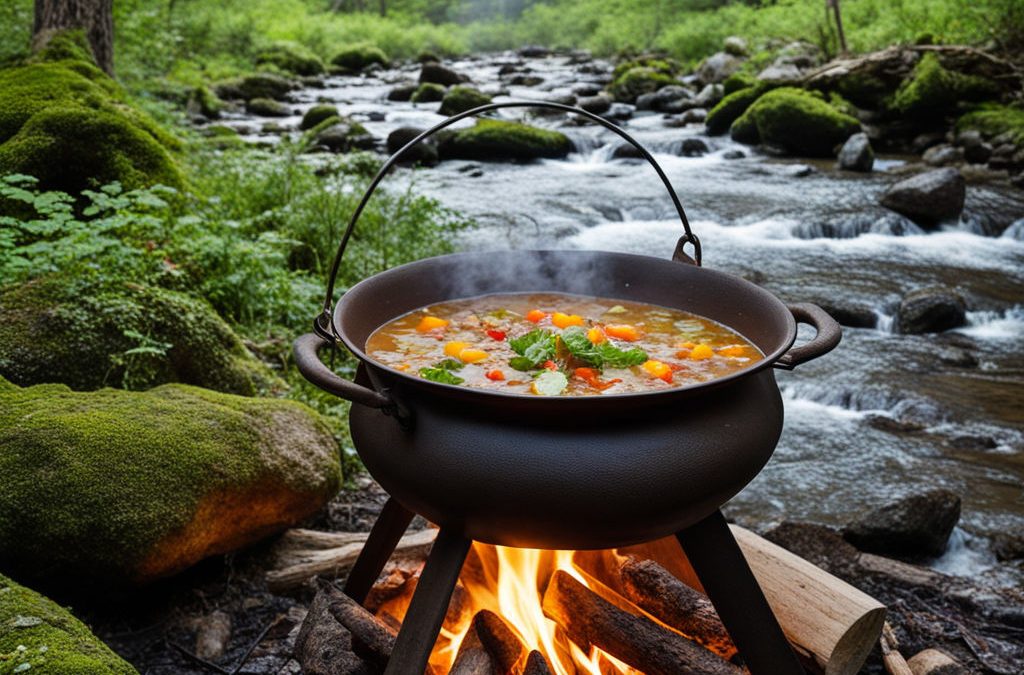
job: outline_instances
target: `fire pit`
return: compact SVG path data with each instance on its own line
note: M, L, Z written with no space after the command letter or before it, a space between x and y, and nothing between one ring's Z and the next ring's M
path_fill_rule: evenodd
M425 667L471 542L540 549L611 549L675 534L751 673L803 673L718 509L756 476L772 454L782 429L783 407L772 368L790 368L830 351L840 340L839 325L814 304L785 305L772 294L738 277L701 267L701 249L668 178L649 153L620 128L583 110L552 103L517 102L488 105L457 115L420 134L385 163L354 212L335 258L323 311L314 322L315 332L295 341L296 363L304 376L319 387L353 402L349 421L356 449L370 473L390 495L344 590L357 601L363 601L415 512L441 527L398 637L386 673L420 673ZM624 137L652 165L668 191L684 229L672 260L597 251L518 251L456 254L426 259L382 272L353 286L332 309L334 279L362 209L391 167L414 145L460 119L503 107L549 107L585 117ZM702 315L738 331L757 346L766 357L743 370L710 382L652 392L582 397L532 397L459 387L427 380L374 362L365 353L366 338L379 326L416 308L457 298L511 292L556 292L584 294L663 305ZM354 383L338 377L317 358L318 348L342 344L361 361ZM811 342L794 348L797 320L818 330Z

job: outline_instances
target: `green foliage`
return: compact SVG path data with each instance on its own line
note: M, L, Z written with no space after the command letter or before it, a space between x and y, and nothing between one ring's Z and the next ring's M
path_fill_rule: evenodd
M472 127L457 131L442 142L438 152L445 158L488 159L509 159L528 160L542 158L556 158L565 156L572 150L572 144L569 138L561 132L543 129L515 122L489 119L481 119Z
M137 675L137 671L124 661L92 634L88 627L56 603L0 574L0 673L7 675L26 673L49 675Z
M769 87L766 84L744 88L726 96L709 111L705 122L709 135L720 135L729 130L734 121L740 117Z
M446 91L443 85L428 82L420 84L410 99L412 103L421 103L442 101Z
M957 131L976 130L988 138L993 138L1008 133L1011 142L1018 145L1024 145L1024 111L1021 107L987 104L959 118L956 126Z
M385 52L374 44L362 43L348 46L334 55L331 60L332 65L339 67L347 71L358 72L372 64L387 65L389 61Z
M760 141L780 147L793 154L824 157L833 155L835 146L842 143L851 135L860 130L860 124L856 119L838 111L818 96L805 90L789 87L783 87L767 92L756 101L733 126L739 125L741 136L748 134L751 119L755 125Z
M255 65L260 66L272 66L287 73L302 76L316 76L325 72L323 61L314 53L306 47L295 42L287 41L282 41L258 51L255 57Z
M650 67L638 66L626 71L613 81L608 88L609 92L616 100L633 103L639 95L656 91L664 86L678 83L676 79L662 71Z
M455 86L448 90L443 99L439 111L440 115L451 116L490 103L492 98L476 89L468 86Z
M927 53L919 61L910 77L902 83L893 98L891 107L902 114L918 120L940 119L954 110L960 102L978 101L996 97L1000 91L995 84L983 78L963 74L945 69L935 54Z

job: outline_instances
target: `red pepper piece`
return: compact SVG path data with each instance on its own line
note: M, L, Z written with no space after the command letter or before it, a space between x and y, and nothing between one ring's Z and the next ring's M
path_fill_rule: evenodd
M485 332L489 337L496 341L504 341L506 338L506 333L503 331L490 329Z

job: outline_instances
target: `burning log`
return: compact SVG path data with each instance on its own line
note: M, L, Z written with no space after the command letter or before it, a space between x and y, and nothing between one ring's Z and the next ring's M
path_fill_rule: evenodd
M737 650L709 599L704 595L686 585L654 561L637 559L630 557L622 564L620 569L626 598L661 621L685 634L700 644L726 659L732 659Z
M546 659L541 652L534 650L528 654L525 666L521 675L552 675L552 671L550 666Z
M741 675L742 670L699 645L645 617L635 615L621 609L588 589L566 572L559 570L553 576L544 595L543 606L545 615L558 623L572 640L585 651L596 646L649 675Z
M308 530L296 534L287 533L279 543L275 552L275 567L266 573L269 590L277 593L294 589L313 577L320 576L338 577L351 569L363 548L366 535L359 539L350 539L354 533L321 533L313 537ZM403 536L391 558L425 558L437 534L437 530L430 528L410 533ZM340 546L324 548L329 542L348 541Z
M471 625L460 646L458 654L449 675L503 675L515 672L524 675L550 675L550 668L541 653L534 651L530 652L514 629L510 626L497 614L488 610L482 610L473 617Z
M353 600L343 593L335 591L327 610L331 616L351 633L354 651L368 661L385 668L393 650L396 636L387 626ZM328 584L322 582L322 586L334 588Z
M461 644L455 662L447 675L496 675L499 671L495 661L484 647L475 630L470 629L465 636Z
M474 616L472 629L478 636L482 644L494 660L500 673L512 673L516 664L526 659L528 651L515 631L497 614L488 610L482 610Z

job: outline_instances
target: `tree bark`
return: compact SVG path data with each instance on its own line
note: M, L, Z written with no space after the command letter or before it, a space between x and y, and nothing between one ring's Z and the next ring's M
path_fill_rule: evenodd
M67 29L80 29L84 31L98 66L108 74L113 75L113 41L114 31L112 5L114 0L34 0L33 50L37 51L45 47L57 32Z

